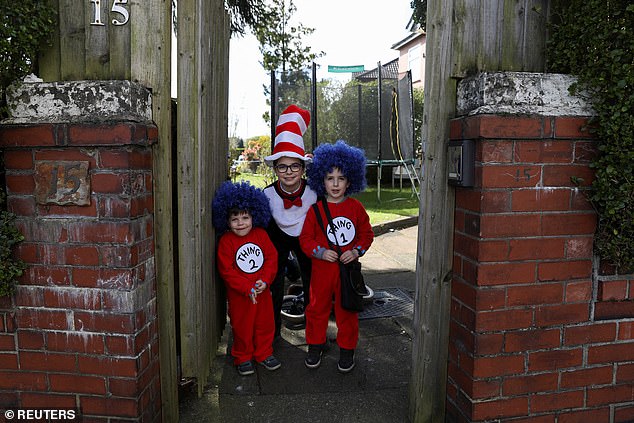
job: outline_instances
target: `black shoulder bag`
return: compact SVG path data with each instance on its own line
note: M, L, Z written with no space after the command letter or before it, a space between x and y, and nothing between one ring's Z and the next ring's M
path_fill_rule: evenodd
M363 296L368 293L361 270L361 264L357 259L347 264L338 261L340 271L341 287L341 304L343 309L353 312L359 312L363 311ZM329 245L335 249L340 256L342 252L337 239L336 229L333 223L329 210L326 199L322 197L322 205L335 239L335 245L329 240L327 231L316 203L312 206L316 216L319 225L325 233Z

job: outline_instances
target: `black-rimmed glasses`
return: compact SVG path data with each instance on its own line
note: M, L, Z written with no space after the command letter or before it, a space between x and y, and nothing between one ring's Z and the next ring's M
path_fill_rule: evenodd
M298 163L294 163L290 165L283 164L279 164L275 166L276 171L280 173L285 173L290 169L292 173L298 172L299 171L303 169L303 168L302 164Z

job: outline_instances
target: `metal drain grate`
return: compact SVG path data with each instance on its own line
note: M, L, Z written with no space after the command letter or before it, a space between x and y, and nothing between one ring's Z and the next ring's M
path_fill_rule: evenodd
M386 288L379 291L375 291L372 302L365 305L364 310L358 314L358 319L368 319L386 317L393 317L407 315L413 313L413 299L404 289L393 287L395 288Z

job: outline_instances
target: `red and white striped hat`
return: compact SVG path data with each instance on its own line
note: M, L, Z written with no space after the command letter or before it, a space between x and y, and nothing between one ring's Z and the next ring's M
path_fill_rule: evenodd
M306 155L304 148L303 134L304 134L310 121L310 112L299 107L293 104L288 106L282 113L279 118L276 128L276 136L274 142L274 147L271 155L264 158L265 164L272 166L274 161L282 157L291 157L300 159L306 161L311 161Z

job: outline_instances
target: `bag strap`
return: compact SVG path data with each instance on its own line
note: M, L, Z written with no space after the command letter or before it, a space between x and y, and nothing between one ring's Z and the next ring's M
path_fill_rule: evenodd
M335 245L331 242L328 236L327 229L325 226L318 207L317 203L314 203L312 206L316 216L317 221L319 225L323 231L326 237L328 244L336 249L338 254L341 255L341 252L336 235L336 233L328 207L326 199L322 197L322 204L323 208L328 220L328 222L333 231L335 235Z

